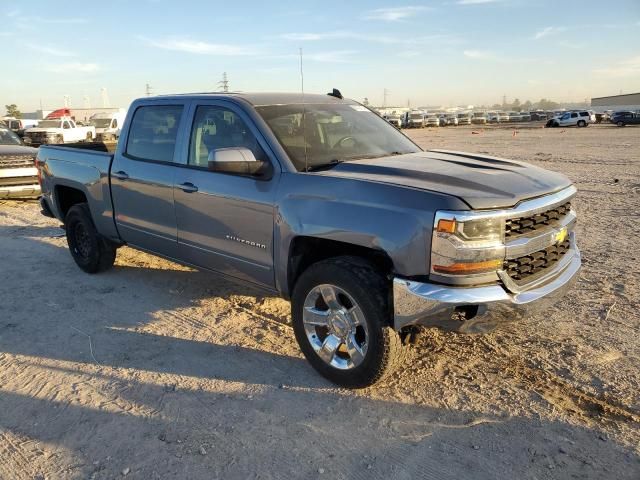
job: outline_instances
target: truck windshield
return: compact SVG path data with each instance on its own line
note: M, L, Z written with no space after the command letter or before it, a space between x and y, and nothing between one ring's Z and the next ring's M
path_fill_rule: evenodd
M373 158L422 151L414 143L376 114L359 105L339 104L309 104L305 105L292 104L288 105L272 105L256 107L257 111L265 120L289 156L298 171L310 170L316 167L365 158Z
M20 138L16 134L9 130L0 127L0 145L21 145Z
M59 128L60 126L60 121L58 120L43 120L38 123L38 128Z
M106 118L104 119L91 119L89 124L97 128L108 128L111 122L111 118Z

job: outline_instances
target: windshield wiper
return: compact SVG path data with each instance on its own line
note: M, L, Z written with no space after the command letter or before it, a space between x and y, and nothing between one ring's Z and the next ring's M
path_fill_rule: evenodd
M334 159L326 163L311 165L307 166L305 170L307 172L320 171L318 170L328 169L332 168L339 164L343 163L346 160Z

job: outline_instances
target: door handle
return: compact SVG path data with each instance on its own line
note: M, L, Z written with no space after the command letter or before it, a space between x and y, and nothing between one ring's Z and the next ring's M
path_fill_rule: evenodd
M123 171L117 171L119 172L112 173L111 176L123 181L128 179L129 177L127 173Z
M193 184L189 182L186 182L179 185L179 188L186 193L194 193L198 191L198 187Z

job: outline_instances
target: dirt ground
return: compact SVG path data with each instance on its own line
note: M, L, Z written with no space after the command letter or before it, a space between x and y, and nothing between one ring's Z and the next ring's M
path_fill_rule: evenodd
M322 478L339 479L640 479L640 278L638 234L640 230L640 128L591 127L584 129L521 128L515 136L512 128L441 128L408 132L421 146L485 153L523 160L567 174L578 185L579 242L585 262L578 287L550 312L485 336L464 336L432 330L425 333L415 350L413 363L385 384L357 392L337 389L317 375L303 359L292 335L287 302L128 248L120 248L115 268L104 274L87 276L74 265L57 222L41 216L35 202L0 201L0 479L112 479L116 478L263 479Z

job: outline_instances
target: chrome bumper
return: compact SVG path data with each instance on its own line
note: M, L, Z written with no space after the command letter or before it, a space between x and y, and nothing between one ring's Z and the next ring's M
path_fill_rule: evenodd
M581 254L575 246L568 255L572 254L571 258L541 282L537 282L533 287L516 293L510 291L501 284L477 287L452 287L436 284L416 282L395 277L393 284L394 304L394 328L398 330L411 325L430 326L463 333L485 333L493 330L503 323L515 321L544 310L559 300L576 283L581 265Z

